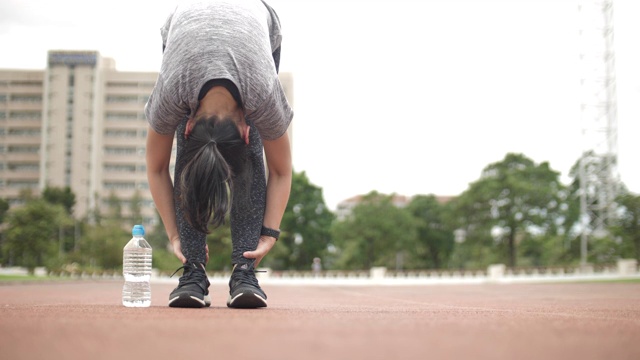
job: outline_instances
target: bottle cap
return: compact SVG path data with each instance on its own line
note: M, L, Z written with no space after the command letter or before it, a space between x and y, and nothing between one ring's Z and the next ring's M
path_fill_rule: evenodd
M143 225L134 225L133 229L132 230L132 235L135 236L142 236L146 233L145 232Z

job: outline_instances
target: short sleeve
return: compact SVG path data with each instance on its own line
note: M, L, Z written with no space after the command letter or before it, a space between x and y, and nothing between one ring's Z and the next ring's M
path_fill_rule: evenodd
M163 52L166 46L170 27L173 16L172 12L167 18L164 24L160 29L162 44Z
M287 130L293 118L293 111L288 102L280 81L276 77L272 93L266 99L255 111L247 115L248 119L253 122L263 140L275 140L282 136Z
M175 101L176 95L170 93L170 89L164 89L161 77L160 76L145 106L145 115L150 126L158 133L164 135L168 135L174 133L177 127L182 120L188 116L188 107L181 108Z

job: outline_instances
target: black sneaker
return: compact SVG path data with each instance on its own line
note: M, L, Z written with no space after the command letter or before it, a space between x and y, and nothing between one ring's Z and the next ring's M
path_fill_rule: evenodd
M255 275L255 271L252 264L235 264L229 283L230 293L227 303L227 307L238 308L250 308L267 307L267 297L260 287L257 279Z
M178 286L172 291L169 297L169 307L199 308L211 306L211 300L208 289L210 285L207 275L202 264L188 262L176 270L172 276L183 268L183 275L180 277Z

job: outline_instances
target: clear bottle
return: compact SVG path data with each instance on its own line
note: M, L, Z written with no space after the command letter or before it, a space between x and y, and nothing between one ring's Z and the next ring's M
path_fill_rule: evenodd
M149 307L151 303L151 296L150 281L152 266L152 248L144 238L145 231L143 225L135 225L132 230L132 238L126 245L123 250L123 273L125 281L122 293L122 304L127 307Z

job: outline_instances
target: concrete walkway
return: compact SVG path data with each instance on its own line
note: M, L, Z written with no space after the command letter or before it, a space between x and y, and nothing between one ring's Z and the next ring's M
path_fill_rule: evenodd
M206 309L175 309L166 307L166 299L175 284L157 283L152 284L152 308L130 309L120 305L121 281L76 281L0 285L0 359L256 359L608 359L640 359L640 283L489 284L416 286L263 285L269 297L269 308L249 310L228 309L225 304L228 287L219 283L212 284L213 306Z

